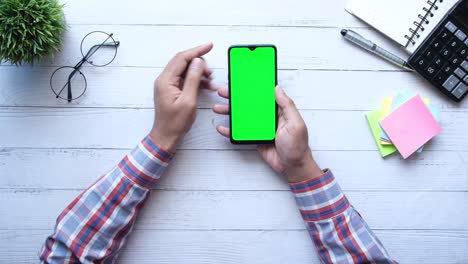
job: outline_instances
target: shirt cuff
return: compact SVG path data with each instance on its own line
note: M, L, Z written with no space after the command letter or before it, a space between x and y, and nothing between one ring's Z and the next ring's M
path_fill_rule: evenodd
M332 218L342 213L351 206L334 177L330 170L325 170L322 176L298 183L290 184L290 188L294 194L297 204L304 220L307 221L319 221Z
M173 154L161 148L148 136L146 136L131 153L126 156L118 165L120 170L131 180L137 184L149 189L154 188L165 169L173 158Z

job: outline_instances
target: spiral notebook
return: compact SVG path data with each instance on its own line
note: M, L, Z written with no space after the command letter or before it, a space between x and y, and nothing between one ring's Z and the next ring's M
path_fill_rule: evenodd
M459 0L395 0L391 1L385 0L350 0L345 9L353 15L359 18L404 47L411 55L429 35L439 22Z

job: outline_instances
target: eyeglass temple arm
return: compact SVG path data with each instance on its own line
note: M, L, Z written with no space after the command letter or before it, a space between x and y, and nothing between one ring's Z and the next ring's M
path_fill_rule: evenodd
M116 43L106 43L92 46L83 59L78 62L74 67L75 69L79 69L96 51L102 46L117 46L120 44L117 40Z
M104 47L118 47L120 44L119 40L114 42L107 42L100 44L94 45L92 46L84 57L84 60L88 60L99 48Z
M67 86L67 91L69 91L67 98L70 99L71 95L71 84L70 86L71 80L78 70L78 69L75 65L74 71L72 71L68 77L68 81L67 82L62 88L58 94L57 93L56 98L59 98L60 95ZM72 100L69 100L69 101L70 102Z
M72 93L71 80L76 73L77 71L76 67L75 70L71 72L68 78L67 86L68 90L67 97L67 101L70 102L72 101Z

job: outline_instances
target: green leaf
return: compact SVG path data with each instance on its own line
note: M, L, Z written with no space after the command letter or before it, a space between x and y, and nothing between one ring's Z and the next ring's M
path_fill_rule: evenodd
M8 61L13 64L20 65L24 63L31 63L51 54L55 51L59 49L62 42L62 37L66 27L63 10L64 5L58 3L58 0L0 0L0 62Z

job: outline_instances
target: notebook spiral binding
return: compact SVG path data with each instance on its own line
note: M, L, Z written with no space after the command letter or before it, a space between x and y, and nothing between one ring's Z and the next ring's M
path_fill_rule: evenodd
M405 35L404 37L408 40L405 46L406 48L410 45L414 45L416 44L416 40L420 37L419 31L423 31L425 30L424 26L425 24L429 24L430 20L430 18L434 16L434 12L438 10L439 6L438 7L437 3L441 3L444 1L442 0L429 0L426 2L428 6L426 6L422 8L423 14L418 14L418 21L414 21L413 24L416 28L409 28L410 35Z

